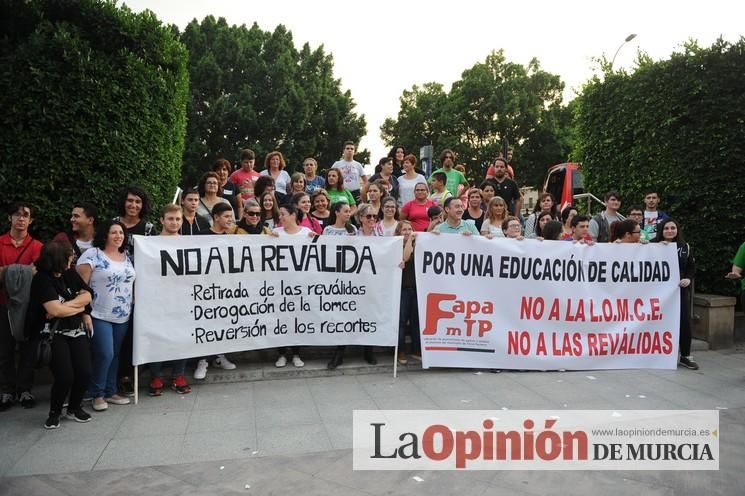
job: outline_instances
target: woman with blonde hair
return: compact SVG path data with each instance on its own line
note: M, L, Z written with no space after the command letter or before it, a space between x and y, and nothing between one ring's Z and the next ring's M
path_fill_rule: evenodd
M502 229L502 224L509 214L508 208L506 202L500 196L495 196L488 203L485 215L485 219L482 225L481 230L481 235L490 234L495 237L505 237L504 233Z

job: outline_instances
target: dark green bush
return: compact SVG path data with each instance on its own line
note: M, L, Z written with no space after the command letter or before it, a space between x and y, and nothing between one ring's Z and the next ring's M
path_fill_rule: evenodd
M0 189L5 204L17 199L31 200L38 208L36 234L43 237L67 227L71 203L77 200L93 201L105 215L113 215L116 193L123 185L138 184L151 194L155 206L171 201L180 177L185 132L188 91L187 52L174 29L165 26L150 12L136 14L110 1L84 0L78 1L4 0L0 30L0 141L3 145L0 161Z
M583 164L587 190L600 195L611 189L620 190L624 197L624 206L642 203L645 188L658 188L663 200L661 207L680 223L696 255L698 264L697 291L732 294L737 288L722 279L737 248L745 239L745 120L745 39L733 44L720 40L708 49L689 43L683 52L673 54L670 59L656 62L643 58L634 74L606 73L604 82L596 78L586 85L576 104L575 124L577 152Z

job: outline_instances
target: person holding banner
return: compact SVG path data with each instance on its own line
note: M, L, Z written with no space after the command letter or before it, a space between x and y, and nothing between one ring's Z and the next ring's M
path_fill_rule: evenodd
M610 241L616 243L622 243L626 244L631 243L641 243L641 228L639 224L630 219L625 219L625 220L613 222L610 226Z
M136 274L134 267L125 250L126 226L119 220L105 220L98 226L93 242L93 247L82 254L77 263L77 270L83 280L93 291L92 311L93 343L93 374L89 392L93 400L92 408L97 411L107 410L109 404L124 405L130 403L129 397L118 395L117 388L117 373L120 353L131 317L133 298L133 287Z
M248 234L262 234L267 235L271 233L270 229L261 222L261 209L258 202L252 198L244 202L243 217L238 223L238 227L244 230Z
M244 230L233 225L232 210L229 204L217 203L213 209L212 216L213 223L211 228L205 231L201 231L199 235L249 234ZM193 376L197 380L201 380L205 378L207 372L209 357L205 357L198 360ZM214 361L214 365L226 370L234 370L237 366L229 360L224 354L219 354Z
M282 227L278 227L274 231L279 237L292 236L316 237L316 233L307 227L299 225L303 218L303 213L296 205L290 205L284 205L280 207L280 216ZM274 365L279 368L285 367L287 363L287 347L282 347L278 350L279 356ZM305 365L299 354L300 347L296 346L291 347L292 355L292 362L295 367L302 367ZM297 195L302 195L307 198L307 194L303 193Z
M160 236L178 236L180 231L183 220L183 215L180 207L173 204L169 204L162 208L160 214L160 221L163 228ZM192 391L185 377L186 358L170 362L171 368L171 388L179 394L187 394ZM161 396L164 385L161 374L162 366L162 362L150 363L150 377L149 392L150 396Z
M411 340L411 352L413 357L421 358L421 346L415 272L414 259L415 233L410 222L406 221L400 221L397 226L394 235L404 237L404 245L403 258L400 266L403 270L402 279L398 343L398 362L403 365L409 363L405 349L405 340L407 333Z
M377 214L371 211L369 204L360 204L360 216L362 226L359 231L349 222L351 215L351 209L347 203L340 202L333 204L332 210L332 217L333 223L325 228L323 232L324 235L346 236L378 236L375 230L375 220ZM327 365L328 370L333 370L343 363L343 357L346 346L338 346L332 358ZM378 364L373 354L371 346L364 346L364 357L367 362L372 365Z
M337 202L332 205L332 211L329 220L330 224L325 227L323 231L323 235L350 236L355 236L357 232L357 228L349 222L352 214L351 206L344 202Z
M680 291L680 307L679 364L691 370L698 370L699 366L690 355L692 339L691 330L691 284L695 276L695 259L691 251L690 245L686 243L679 226L673 219L668 218L657 225L655 242L675 244L677 249L679 270L681 279L679 283ZM642 229L638 224L636 229Z
M444 222L438 225L432 232L435 233L455 234L472 235L479 235L479 231L472 222L467 222L462 219L464 211L463 203L460 198L454 197L446 199L444 207L446 217Z
M502 229L504 234L506 238L515 239L519 241L525 239L522 235L522 226L519 219L514 216L509 216L502 222Z

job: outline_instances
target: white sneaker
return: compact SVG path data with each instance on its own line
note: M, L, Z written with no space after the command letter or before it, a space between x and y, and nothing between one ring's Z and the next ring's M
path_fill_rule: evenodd
M219 367L225 370L232 370L236 368L236 365L229 361L225 356L226 355L218 355L214 362L215 366Z
M293 355L292 360L293 365L296 367L304 367L305 364L299 356L300 355Z
M195 370L193 375L194 379L198 380L202 380L206 377L208 365L208 361L204 359L200 359Z
M281 354L275 363L275 367L280 368L285 367L287 363L287 360L285 356Z

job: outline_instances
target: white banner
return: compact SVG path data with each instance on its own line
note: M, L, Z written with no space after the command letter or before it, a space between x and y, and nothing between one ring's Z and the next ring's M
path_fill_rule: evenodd
M135 365L182 358L197 357L237 351L299 345L333 346L359 344L381 346L397 345L401 279L402 237L364 238L322 236L313 241L306 237L280 237L241 235L208 236L135 236L136 268L133 359Z
M680 301L678 284L680 279L675 246L658 244L596 244L591 246L562 241L513 240L502 238L491 240L477 236L418 234L415 257L423 367L459 367L545 370L556 369L574 369L675 368L677 363Z

